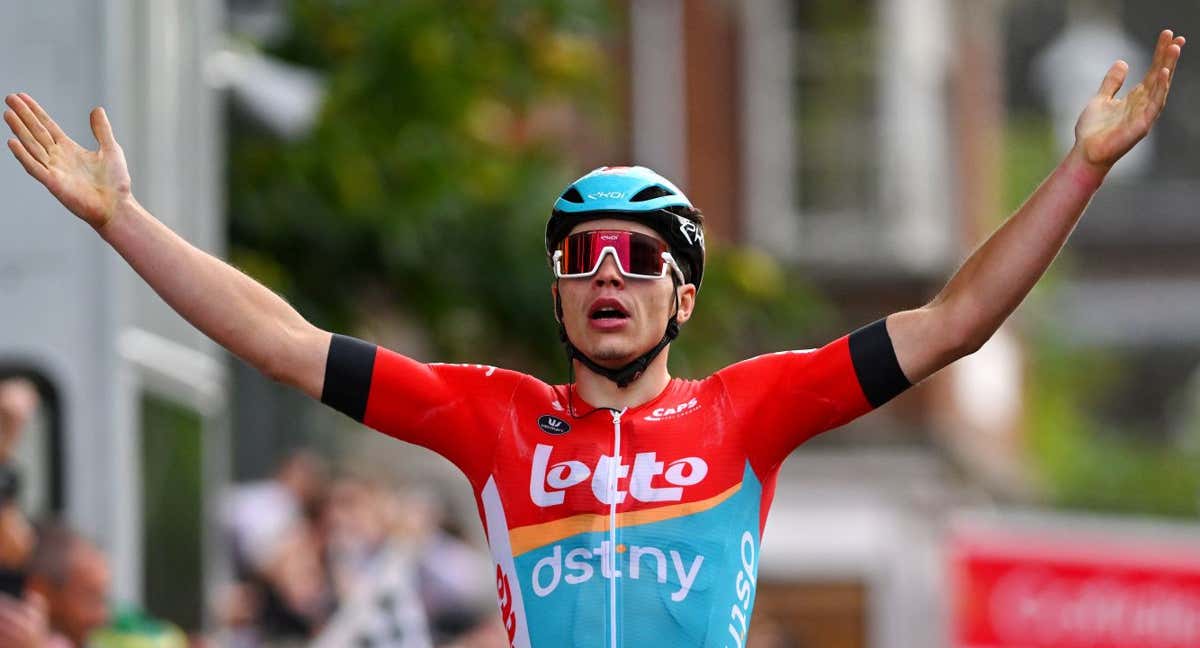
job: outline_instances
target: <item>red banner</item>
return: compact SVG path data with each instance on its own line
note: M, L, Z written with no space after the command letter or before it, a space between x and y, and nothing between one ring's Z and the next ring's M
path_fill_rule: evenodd
M1187 543L1105 538L1096 534L995 530L956 531L951 542L952 631L956 648L1200 648L1200 542Z

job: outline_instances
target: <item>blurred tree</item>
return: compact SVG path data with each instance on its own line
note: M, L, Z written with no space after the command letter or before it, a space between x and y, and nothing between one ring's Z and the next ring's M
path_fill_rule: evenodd
M1056 295L1072 272L1072 253L1069 245L1038 285L1024 307L1029 367L1026 384L1027 446L1029 460L1049 505L1101 512L1195 517L1200 511L1200 448L1151 441L1162 436L1135 429L1106 417L1104 405L1120 387L1119 375L1126 370L1114 350L1080 346L1071 342L1074 333L1052 319ZM1057 158L1049 120L1024 113L1011 116L1007 133L1005 207L1012 211Z
M438 360L499 363L550 378L564 378L566 368L553 319L542 231L552 202L571 177L606 160L573 168L566 153L581 128L614 132L616 70L603 45L616 20L607 0L407 0L295 0L289 4L289 31L270 54L322 72L328 91L315 131L298 141L281 142L235 112L230 169L232 261L291 300L309 319L332 330L353 331L382 310L400 313L423 330ZM748 249L714 250L701 299L701 316L690 325L672 362L688 371L708 371L753 351L791 345L800 325L816 311L811 293L788 283L776 261Z

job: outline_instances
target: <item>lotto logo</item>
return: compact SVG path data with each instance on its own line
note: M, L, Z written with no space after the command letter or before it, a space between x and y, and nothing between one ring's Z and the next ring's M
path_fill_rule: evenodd
M601 455L594 469L589 469L582 461L568 460L551 465L550 460L554 447L538 443L535 450L531 471L530 490L531 499L539 506L546 507L562 504L565 499L565 491L591 478L591 491L602 504L624 503L627 492L618 489L618 481L628 478L628 493L640 502L657 502L682 501L684 487L697 484L706 477L708 469L706 462L698 457L687 457L673 461L668 466L658 460L655 452L637 453L632 466L622 462L620 456ZM654 486L655 478L660 477L672 486Z

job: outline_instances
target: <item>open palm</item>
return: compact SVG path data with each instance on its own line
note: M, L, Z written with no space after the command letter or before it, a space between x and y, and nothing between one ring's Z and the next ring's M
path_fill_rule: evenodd
M1128 74L1128 65L1123 61L1117 61L1108 71L1097 94L1091 99L1081 115L1075 127L1076 147L1090 164L1109 168L1148 133L1165 105L1171 81L1185 41L1183 37L1175 37L1170 30L1164 30L1159 36L1152 64L1144 79L1123 98L1115 98Z
M91 111L91 126L100 148L94 151L83 148L64 133L35 100L26 93L7 95L5 102L10 110L5 111L4 118L16 138L8 140L8 146L27 172L45 186L63 205L94 228L102 228L111 217L117 204L130 195L131 183L124 154L113 136L111 127L102 108Z

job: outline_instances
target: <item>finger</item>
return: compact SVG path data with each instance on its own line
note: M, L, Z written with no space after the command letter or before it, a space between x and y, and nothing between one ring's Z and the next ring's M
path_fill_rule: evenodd
M1173 77L1176 67L1181 55L1182 47L1180 44L1174 42L1169 45L1166 51L1166 56L1163 67L1169 70L1169 77Z
M5 111L4 116L4 120L11 130L17 137L26 150L32 154L40 163L45 164L49 161L49 156L45 149L34 137L17 114L11 111Z
M62 143L64 140L69 141L71 140L59 126L40 105L39 103L26 93L19 93L19 97L24 100L27 105L29 105L35 115L48 131L56 143Z
M1155 111L1155 117L1162 110L1165 105L1170 85L1170 78L1171 72L1169 68L1164 67L1159 70L1156 81L1151 93L1151 103Z
M49 178L49 169L34 158L24 147L18 139L9 139L7 143L9 148L20 163L27 172L41 183L46 184Z
M1171 45L1174 37L1171 30L1164 30L1159 33L1154 51L1151 64L1142 83L1149 85L1157 75L1157 71L1165 65L1167 48Z
M1122 86L1127 76L1129 66L1124 60L1117 60L1109 69L1105 76L1099 89L1099 95L1108 98L1113 98Z
M14 110L27 128L37 140L47 151L51 150L54 145L54 140L49 132L36 116L28 104L19 96L13 96L13 101L9 104Z
M102 150L114 150L119 148L112 131L111 125L102 107L95 107L90 114L90 120L93 133Z

